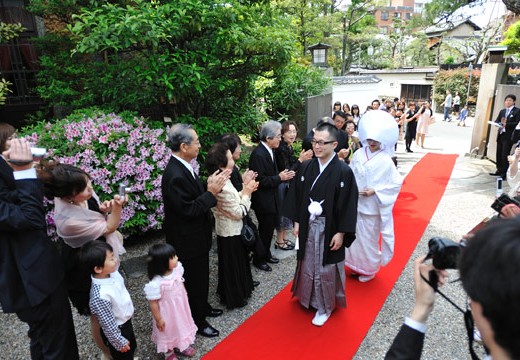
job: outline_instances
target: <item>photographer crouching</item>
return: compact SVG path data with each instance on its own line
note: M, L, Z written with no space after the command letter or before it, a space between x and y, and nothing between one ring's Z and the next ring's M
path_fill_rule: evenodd
M473 319L490 354L486 359L499 360L520 359L520 219L507 219L494 222L475 234L460 251L458 266L463 287L469 296L471 313L466 312L465 317L471 349L473 331L472 327ZM436 296L434 288L444 285L447 279L447 271L434 268L438 261L433 253L433 265L424 262L432 254L432 245L430 240L430 254L415 260L414 278L416 299L412 313L405 321L384 359L420 359L426 330L426 322L433 309ZM475 353L470 349L472 359L477 359Z

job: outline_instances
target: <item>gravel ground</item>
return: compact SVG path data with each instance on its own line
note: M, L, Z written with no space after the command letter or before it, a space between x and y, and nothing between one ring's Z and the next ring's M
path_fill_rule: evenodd
M217 318L208 318L209 323L220 331L220 337L210 339L197 336L195 346L197 353L193 359L198 359L210 350L281 290L293 277L295 266L295 251L284 251L272 249L274 255L281 259L280 264L272 265L273 271L269 273L252 268L253 278L261 283L255 290L247 306L239 309L228 310L220 305L216 294L217 274L218 265L217 261L216 244L214 243L213 249L210 254L210 304L215 307L223 309L225 314ZM152 319L148 304L143 293L143 289L148 280L146 275L133 274L133 270L131 275L126 277L126 285L132 297L135 309L132 320L138 344L136 355L140 359L165 359L162 355L157 354L155 346L150 339ZM8 314L0 313L0 359L30 359L29 340L26 335L28 328L24 323L20 322L14 314ZM81 359L100 359L100 352L91 339L89 320L80 316L73 310L79 350ZM125 259L135 259L144 256L152 244L163 240L160 238L152 238L145 242L127 247L127 253L122 258L122 267L125 272Z
M490 161L459 157L447 189L419 244L353 359L382 359L406 316L410 313L414 301L413 288L413 260L427 252L427 241L433 236L441 236L457 240L491 212L489 206L493 200L495 179L486 174L495 169ZM227 311L220 317L208 320L214 327L220 330L220 336L212 339L197 337L195 345L197 350L196 359L200 358L267 302L291 280L295 269L295 251L273 250L275 255L281 258L280 264L272 266L274 272L266 273L253 268L253 278L261 282L246 307ZM462 315L443 299L438 299L430 320L422 359L469 359ZM136 309L133 322L138 342L137 356L141 359L162 359L155 351L154 344L150 341L151 323L151 314L142 290L147 281L146 276L130 274L126 282ZM29 359L27 327L13 315L0 313L0 359ZM91 340L88 319L75 315L75 322L81 359L99 359L99 352ZM210 304L220 308L216 295L217 266L216 245L210 253L211 266L210 283ZM426 150L406 155L398 145L399 172L406 174ZM458 282L444 286L444 292L464 309L467 299ZM144 255L151 244L162 239L155 238L139 244L126 247L128 252L123 259L135 259ZM445 127L450 134L454 131L471 131L460 127L454 130L444 123L440 123L435 130ZM437 146L432 138L428 137L427 143ZM454 270L450 280L457 280L457 274ZM123 264L123 268L131 266L131 261ZM482 354L482 347L477 346L478 351ZM433 150L442 153L442 148Z
M410 315L414 302L413 271L413 261L428 252L428 240L436 235L454 240L459 239L483 219L493 213L490 207L495 195L495 179L487 174L495 169L490 161L461 157L457 161L446 191L436 211L408 263L393 289L355 356L354 360L383 359L406 316ZM471 359L468 350L468 345L463 315L444 299L438 297L434 310L429 320L422 359ZM464 310L468 300L458 279L457 271L450 270L450 282L440 290ZM475 348L480 358L484 358L483 347L476 344Z

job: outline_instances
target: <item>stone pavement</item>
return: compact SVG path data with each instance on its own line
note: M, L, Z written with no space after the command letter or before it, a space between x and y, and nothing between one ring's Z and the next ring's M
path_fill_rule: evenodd
M399 172L406 175L413 165L427 152L460 154L446 191L424 235L358 351L354 359L382 359L403 321L412 308L414 299L412 273L413 259L427 253L427 240L433 236L442 236L453 239L458 239L482 219L492 213L490 206L495 194L495 179L487 174L495 169L490 161L463 156L468 152L472 128L470 119L466 128L458 127L453 123L438 122L430 127L430 133L425 142L426 148L422 150L413 144L414 153L404 153L404 144L400 141L397 151ZM221 331L220 337L211 339L197 337L195 345L197 349L196 359L201 357L274 296L292 279L295 266L295 251L273 250L275 255L283 260L273 267L273 272L267 273L253 269L253 277L261 282L246 307L229 311L225 310L223 316L210 320L211 324ZM127 277L127 286L132 296L136 310L133 321L138 341L137 356L141 359L163 359L156 352L150 339L151 317L147 302L142 292L143 287L147 280L144 274L144 262L147 249L151 244L162 239L158 237L147 242L128 247L128 252L123 259L122 268ZM440 298L430 319L423 359L469 359L462 316L445 301ZM27 327L13 315L0 313L0 359L30 359L28 350ZM75 315L75 322L81 359L99 359L99 354L90 337L89 324L87 319ZM211 253L210 302L215 307L219 306L215 293L217 268L216 249L215 245ZM467 300L459 284L455 283L445 286L445 292L463 307ZM280 341L290 341L290 334L280 334ZM458 276L453 272L452 280Z

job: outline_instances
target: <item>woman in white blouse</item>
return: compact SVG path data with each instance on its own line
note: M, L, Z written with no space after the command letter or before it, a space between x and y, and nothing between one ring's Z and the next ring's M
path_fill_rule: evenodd
M425 138L428 132L428 128L430 123L433 116L433 112L431 108L428 100L425 100L419 111L419 118L417 126L416 144L422 148L424 148L424 144Z
M216 220L216 228L218 251L218 261L219 267L217 292L222 303L230 309L246 305L254 287L250 265L247 255L245 246L242 242L240 234L243 224L242 218L249 211L251 203L251 195L258 187L258 182L254 180L255 172L247 171L243 177L243 190L239 193L229 179L217 197L217 206L212 209ZM213 173L218 170L233 169L234 161L231 153L226 145L222 143L216 143L208 152L205 163L208 173Z

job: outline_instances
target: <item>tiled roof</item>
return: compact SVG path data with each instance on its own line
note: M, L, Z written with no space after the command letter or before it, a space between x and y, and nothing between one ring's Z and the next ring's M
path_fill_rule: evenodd
M424 31L427 36L436 36L437 34L450 31L464 24L470 25L475 31L482 30L479 26L467 18L463 20L449 22L445 22L435 25L429 27Z
M347 75L345 76L337 76L333 77L334 84L338 85L353 84L364 84L377 83L383 80L374 75Z
M384 74L399 73L435 73L439 71L439 67L411 67L409 68L386 69L368 70L360 70L360 73L369 74L381 74L386 73Z

